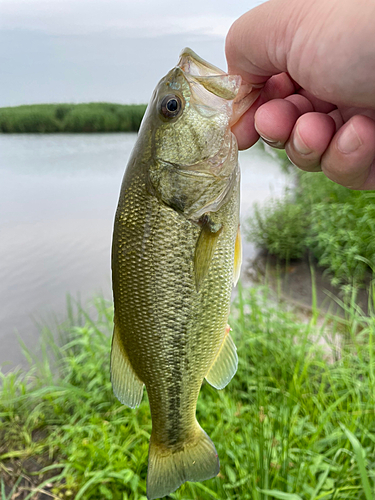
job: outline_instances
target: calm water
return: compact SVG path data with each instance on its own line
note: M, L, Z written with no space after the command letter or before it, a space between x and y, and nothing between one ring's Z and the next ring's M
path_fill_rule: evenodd
M112 226L124 169L136 138L136 134L57 134L53 135L0 135L0 363L5 371L22 361L17 335L30 347L37 343L39 332L38 323L51 323L53 317L64 319L67 293L84 301L99 293L111 298L110 271L110 253ZM288 180L281 172L276 162L257 147L241 154L242 180L242 219L251 212L252 204L281 194ZM254 247L244 242L244 258L254 256Z

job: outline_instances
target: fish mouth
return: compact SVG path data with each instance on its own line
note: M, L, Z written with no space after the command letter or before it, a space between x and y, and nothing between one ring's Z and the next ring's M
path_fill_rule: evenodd
M226 73L220 69L213 65L209 63L199 56L192 50L187 47L182 50L180 54L179 59L177 66L185 73L194 76L204 76L225 75Z
M203 87L212 94L227 101L232 101L236 96L239 90L241 83L241 76L229 75L220 69L204 60L189 48L185 48L180 55L177 67L181 69L191 87L194 88L197 84Z
M184 94L184 89L190 88L189 100L203 116L208 117L215 115L218 111L227 114L229 118L234 110L232 108L241 86L241 77L236 75L230 75L213 65L204 60L189 48L185 48L181 53L177 64L167 75L164 80L167 85L169 90L179 92Z
M233 75L229 75L220 69L204 60L189 48L184 48L180 55L178 66L184 73L190 85L198 83L215 95L224 99L232 101L232 110L230 122L231 128L251 106L259 96L264 84L251 84L242 80L240 76Z

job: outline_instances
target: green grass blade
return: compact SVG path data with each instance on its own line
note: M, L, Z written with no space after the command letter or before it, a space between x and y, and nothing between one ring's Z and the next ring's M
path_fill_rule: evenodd
M55 476L44 481L39 485L35 488L32 488L31 492L26 496L24 500L31 500L31 499L35 494L37 492L43 489L47 484L56 482L57 484L63 477L63 473L60 474Z
M93 484L101 482L103 478L105 474L106 473L100 472L96 474L96 475L86 482L78 492L75 498L75 500L79 500L83 495Z
M11 500L15 497L14 496L16 493L17 488L21 481L23 477L24 476L20 475L10 491L8 496L6 496L5 489L5 485L3 479L1 479L1 500Z
M366 470L366 468L363 456L363 449L360 443L356 437L341 423L340 424L342 429L351 443L354 450L358 467L360 472L362 483L366 498L366 500L375 500L369 481Z
M195 483L194 486L202 491L206 493L211 497L215 499L220 500L220 499L219 495L209 488L203 484L201 483Z
M299 495L295 494L287 493L281 491L275 490L265 490L261 489L263 490L258 490L262 493L270 496L277 499L282 500L302 500L302 499Z
M5 490L5 485L3 479L1 479L1 498L5 499L4 500L6 499Z
M311 497L311 500L315 500L325 482L327 478L330 471L330 468L326 468L328 469L323 473L322 473L318 483Z

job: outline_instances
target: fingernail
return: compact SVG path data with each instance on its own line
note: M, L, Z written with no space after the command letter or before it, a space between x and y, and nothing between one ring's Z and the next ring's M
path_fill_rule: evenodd
M299 132L298 125L292 137L293 148L294 148L296 152L302 155L307 155L311 153L312 149L306 145L306 144L302 139Z
M338 138L337 147L339 151L345 154L353 153L355 151L362 145L362 143L352 123L348 126L347 126Z
M280 141L276 141L265 136L256 129L256 130L260 136L260 137L265 143L274 148L284 148L284 143Z
M254 124L255 129L260 136L264 142L272 147L278 147L276 148L282 147L283 143L279 142L281 141L276 141L266 136L261 132L258 129L255 123Z
M274 148L283 148L285 144L279 141L272 141L267 139L262 136L260 136L265 143Z

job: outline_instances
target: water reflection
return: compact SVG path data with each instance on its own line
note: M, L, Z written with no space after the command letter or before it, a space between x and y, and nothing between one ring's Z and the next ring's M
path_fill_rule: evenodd
M83 301L100 292L111 298L110 277L110 250L113 219L124 169L135 140L136 134L82 134L62 135L0 135L0 304L0 363L11 361L9 367L20 363L22 359L15 331L29 347L35 343L39 331L33 319L47 323L54 313L60 318L64 317L66 294L79 295ZM258 147L241 154L242 185L241 196L242 219L250 214L253 202L280 195L287 181L276 163ZM244 241L244 257L252 257L255 251L252 246Z

